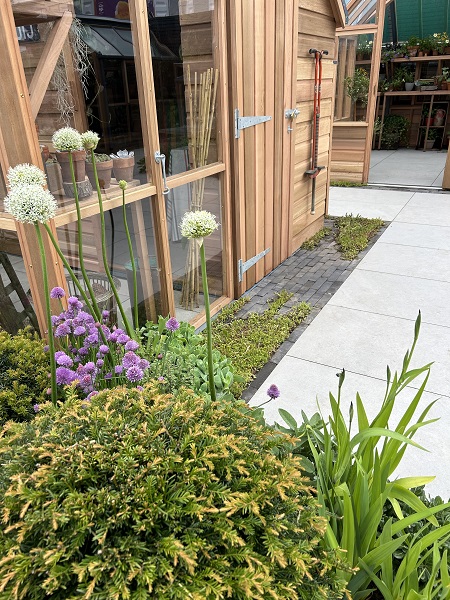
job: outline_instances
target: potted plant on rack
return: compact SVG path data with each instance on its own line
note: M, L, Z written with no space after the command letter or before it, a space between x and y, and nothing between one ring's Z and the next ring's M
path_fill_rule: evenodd
M64 193L69 197L75 197L75 193L73 185L73 179L76 183L77 193L80 198L87 197L92 194L92 188L89 181L86 178L86 170L85 166L86 152L82 147L81 142L79 148L74 148L69 145L76 139L73 132L78 133L72 127L64 127L53 135L52 142L56 150L55 155L61 169ZM72 169L74 176L72 179Z
M113 159L109 155L105 154L94 153L94 156L99 182L101 189L106 189L110 188L113 165ZM91 155L86 158L86 172L93 188L96 184Z
M433 126L434 124L434 112L435 114L434 108L431 112L428 106L424 106L422 111L423 125L426 126Z
M406 44L408 49L408 53L410 57L416 57L419 49L419 44L420 40L417 36L413 35L411 35Z
M133 151L129 152L126 150L120 150L115 154L110 155L113 160L113 166L114 176L117 181L123 180L127 182L132 181L133 177L134 168L135 160Z
M428 130L428 135L425 142L425 149L430 150L434 147L434 145L439 133L437 129L432 128Z
M403 81L405 86L405 90L408 91L412 91L414 88L414 80L415 82L414 74L413 72L405 68L403 72Z
M383 124L377 124L377 130L381 132L381 148L391 150L399 148L402 145L407 145L408 133L410 125L410 121L405 117L398 115L388 115L384 120Z

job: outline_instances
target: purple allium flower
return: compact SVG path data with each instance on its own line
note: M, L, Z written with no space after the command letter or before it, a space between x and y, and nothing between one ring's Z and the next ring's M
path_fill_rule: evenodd
M138 364L139 368L143 370L144 371L149 367L150 363L145 359L141 359Z
M116 375L117 374L121 374L123 371L123 366L121 365L116 365L114 369Z
M73 361L69 356L64 353L58 357L57 359L55 354L56 362L57 364L64 367L70 367L73 365Z
M166 323L166 329L171 332L173 332L180 328L180 323L173 317L171 317Z
M267 395L272 399L275 399L279 397L280 396L280 392L278 388L275 384L271 384L267 391Z
M122 364L125 369L127 369L131 367L132 366L137 366L140 360L140 359L137 355L132 352L127 352L124 356L122 360Z
M47 395L51 395L52 391L52 390L51 388L47 388L46 393Z
M139 346L139 344L134 340L129 340L125 345L125 351L135 351Z
M160 360L163 358L163 354L161 353L157 355L157 359Z
M139 385L135 387L137 388L136 389L140 391L143 391L144 387L143 389L143 386Z
M98 391L93 390L95 391L90 392L86 399L88 401L90 401L92 397L96 396L97 394L98 396Z
M117 342L118 337L121 335L125 334L124 330L120 329L115 329L111 335L111 339L113 342Z
M37 403L33 405L34 412L37 413L40 411L40 405Z
M162 383L165 382L165 378L163 376L159 376L158 379L158 381Z
M55 359L55 361L57 361L59 357L63 356L64 354L65 356L65 352L61 350L57 350L59 351L56 351L54 355Z
M69 369L65 367L58 367L56 370L56 376L57 384L60 385L67 385L71 384L76 377L74 372Z
M87 348L81 348L78 350L78 354L81 356L87 356L89 352Z
M94 373L96 369L95 366L94 362L90 361L86 363L84 367L85 372L90 374Z
M143 377L143 371L136 366L132 366L126 370L126 376L129 381L134 382L140 381Z
M63 288L59 287L54 287L50 292L50 298L55 299L59 299L64 297L65 296L65 292Z
M108 353L109 351L109 347L107 345L103 344L99 346L99 352L104 355Z
M70 334L71 331L69 326L65 323L61 323L63 324L58 325L54 332L54 336L57 337L63 337Z
M106 379L110 379L112 378L112 374L113 373L109 372L105 374L104 378Z
M68 299L68 305L71 307L77 307L77 306L79 303L79 299L75 296L70 296Z
M92 383L92 379L90 375L84 375L81 380L81 382L83 386L88 386Z
M84 326L80 325L76 327L75 328L73 332L75 336L80 336L85 334L86 333L86 329Z
M117 338L117 343L124 345L130 340L129 336L127 334L123 333L124 334L120 334Z
M84 341L84 345L87 346L95 345L97 344L99 340L97 331L94 332L96 333L89 333L91 334L87 336Z
M51 318L51 322L52 326L53 326L57 325L59 321L59 317L57 316L52 315Z
M96 366L99 368L103 367L104 365L104 360L102 359L98 359L96 362Z
M43 349L45 351L43 352L48 352L49 350L49 346L47 345L45 345Z
M105 321L109 318L110 312L107 310L103 310L102 313L102 317Z

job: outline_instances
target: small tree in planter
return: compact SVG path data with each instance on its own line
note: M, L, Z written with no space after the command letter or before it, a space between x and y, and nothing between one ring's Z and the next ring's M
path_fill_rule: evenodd
M358 102L362 107L366 107L368 103L368 95L370 80L370 75L364 68L359 68L355 70L353 77L348 77L344 79L346 90L346 94L353 100L354 120L356 121Z

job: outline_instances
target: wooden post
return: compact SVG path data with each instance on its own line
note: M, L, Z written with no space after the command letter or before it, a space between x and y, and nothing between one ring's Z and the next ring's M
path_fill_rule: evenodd
M0 0L0 71L2 75L2 83L0 87L0 107L2 136L8 164L14 166L21 163L28 162L43 168L42 160L34 120L32 116L30 100L22 63L11 4L9 0ZM45 311L44 286L37 238L34 226L17 223L16 226L27 275L34 301L34 307L42 335L47 330ZM66 288L64 272L55 251L45 235L49 287L59 286ZM54 224L50 224L55 235ZM59 307L55 302L55 311ZM6 168L7 164L2 164Z
M443 178L442 189L450 189L450 147L449 145L449 149L447 152L447 156L445 165Z

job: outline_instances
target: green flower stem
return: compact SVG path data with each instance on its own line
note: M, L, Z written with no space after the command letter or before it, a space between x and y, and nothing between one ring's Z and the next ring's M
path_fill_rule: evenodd
M101 322L101 313L96 301L96 299L84 265L84 257L82 245L82 236L81 213L80 209L77 185L74 168L72 152L69 150L69 161L75 200L77 215L77 224L78 246L78 255L80 263L80 268L92 301L92 308L99 322Z
M48 276L45 252L42 236L38 222L34 223L38 241L41 261L44 286L44 293L46 305L46 313L48 333L48 341L50 358L51 376L51 394L52 402L56 407L57 401L56 363L55 359L54 342L51 317L50 299L48 281Z
M63 263L70 276L83 299L87 308L91 314L95 314L97 316L86 293L72 269L69 264L67 260L64 256L48 224L44 223L44 227L59 257ZM103 341L107 346L108 344L105 335L101 327L98 329ZM100 314L99 322L101 323L101 316Z
M134 306L134 325L135 329L139 329L138 314L138 304L137 281L137 273L134 255L132 246L131 237L129 231L126 214L125 197L125 190L122 190L122 199L123 217L126 235L127 237L129 252L130 256L133 275L133 284Z
M100 211L101 227L101 233L102 251L103 263L106 275L109 281L120 312L122 317L127 334L131 337L135 337L124 310L119 296L111 274L109 268L107 258L106 247L105 223L102 196L97 171L94 152L92 148L91 153L91 157L93 168L93 170L96 186Z
M213 359L212 350L212 344L211 321L209 296L207 276L206 265L206 259L204 245L203 240L200 247L201 268L206 318L207 342L208 370L209 387L211 398L214 402L216 399L216 393L214 379ZM197 243L196 239L193 243Z

